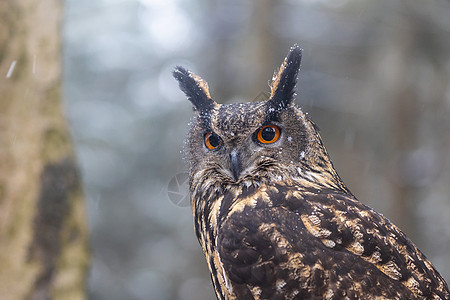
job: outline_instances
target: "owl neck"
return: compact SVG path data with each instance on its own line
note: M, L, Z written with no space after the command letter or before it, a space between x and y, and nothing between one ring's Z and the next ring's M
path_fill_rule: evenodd
M243 198L253 202L247 195L255 195L268 189L275 186L295 186L298 191L317 191L319 194L321 190L333 191L352 195L340 178L329 160L325 160L322 167L313 169L307 161L302 162L288 166L284 169L273 170L262 176L254 178L249 178L236 182L220 180L210 174L204 174L200 172L191 175L190 183L191 203L194 219L196 233L198 238L204 249L209 245L213 245L216 234L222 220L228 214L231 207L235 207Z
M305 126L307 128L308 136L307 140L309 141L305 149L304 156L300 161L295 169L291 171L291 174L296 174L295 178L297 186L306 187L310 187L318 189L322 189L324 188L347 194L353 196L353 195L343 182L335 169L328 153L324 145L318 128L311 119L306 119Z
M313 164L311 161L302 161L299 165L290 167L291 180L293 181L293 185L300 187L300 189L315 189L319 190L324 189L341 193L343 193L354 196L341 179L325 152L324 158L320 155L316 156Z

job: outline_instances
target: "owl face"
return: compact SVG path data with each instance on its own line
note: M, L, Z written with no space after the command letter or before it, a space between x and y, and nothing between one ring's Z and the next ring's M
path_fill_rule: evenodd
M255 181L262 180L269 175L274 176L283 173L285 167L298 163L305 152L307 132L305 125L305 116L298 108L291 106L281 109L275 110L269 101L253 103L243 103L223 105L216 104L207 116L197 115L188 136L188 148L190 160L191 175L207 172L209 176L218 177L229 183L237 183L250 180Z
M329 159L315 126L293 102L296 82L301 60L301 49L294 46L273 78L269 100L255 103L244 103L221 105L212 100L207 83L198 76L178 66L173 73L180 86L194 106L195 116L188 137L188 151L190 171L190 184L192 189L198 182L207 188L212 184L226 186L241 184L259 184L263 182L272 182L309 176L308 181L338 182L338 177L334 172Z

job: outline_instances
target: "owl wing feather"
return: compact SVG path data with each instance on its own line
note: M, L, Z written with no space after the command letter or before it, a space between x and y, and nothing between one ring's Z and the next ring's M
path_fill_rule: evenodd
M303 298L336 299L347 297L351 299L372 299L376 297L391 299L449 299L448 289L445 282L425 257L404 234L384 217L356 200L353 196L342 193L311 190L299 192L296 188L279 185L264 196L255 194L256 205L243 207L230 213L221 225L218 234L217 251L237 299L299 299ZM262 201L268 197L270 202Z

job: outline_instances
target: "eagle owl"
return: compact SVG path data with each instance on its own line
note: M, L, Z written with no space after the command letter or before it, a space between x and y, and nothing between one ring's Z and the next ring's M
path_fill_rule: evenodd
M431 263L403 232L383 216L357 200L341 180L334 168L315 125L294 103L295 90L302 52L298 46L293 46L273 78L269 101L220 105L211 99L207 83L198 76L181 67L177 67L173 74L178 81L181 89L193 104L195 115L188 137L188 151L190 174L190 196L196 234L206 258L217 298L222 299L450 299L447 284Z

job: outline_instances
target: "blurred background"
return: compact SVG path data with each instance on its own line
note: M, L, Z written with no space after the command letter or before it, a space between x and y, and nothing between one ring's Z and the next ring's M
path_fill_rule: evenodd
M213 98L221 103L263 100L269 91L268 82L292 45L298 43L304 50L297 103L317 124L336 168L347 185L360 200L382 213L404 230L434 264L446 280L450 280L450 35L450 1L346 0L225 1L211 0L66 0L64 10L64 94L66 111L82 171L87 200L93 258L89 287L89 299L215 299L203 254L194 234L191 213L188 203L185 169L182 150L192 109L170 74L176 64L186 66L208 81Z

